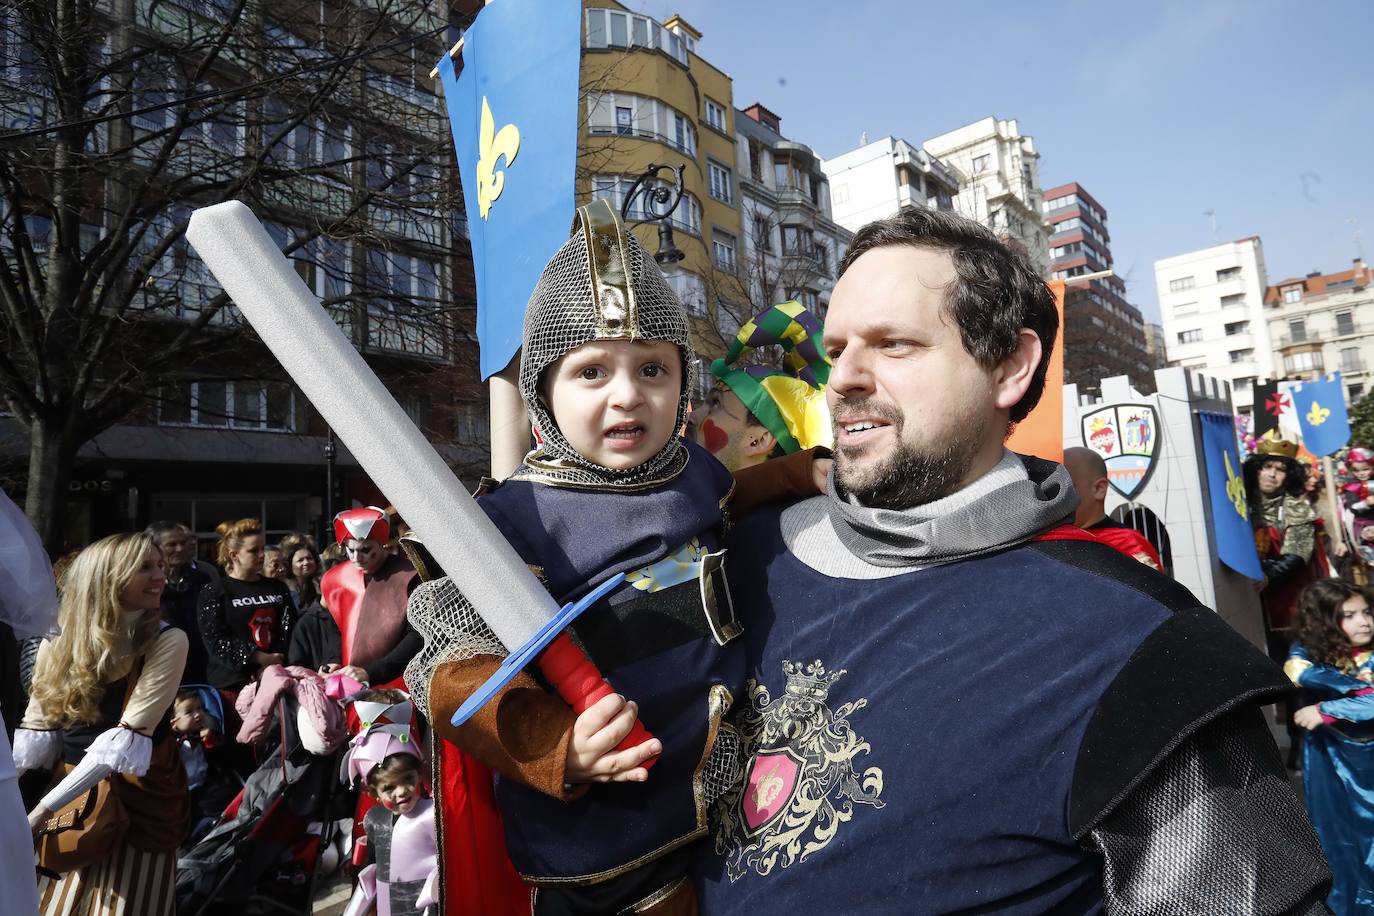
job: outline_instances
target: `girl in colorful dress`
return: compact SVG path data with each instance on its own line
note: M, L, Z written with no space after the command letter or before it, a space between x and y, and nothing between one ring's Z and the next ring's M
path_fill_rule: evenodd
M1370 652L1374 631L1374 594L1339 579L1327 579L1311 584L1300 597L1297 640L1284 667L1287 674L1303 691L1303 704L1294 715L1294 723L1307 730L1303 753L1304 786L1308 810L1335 877L1328 904L1337 915L1374 912L1374 685L1374 653Z

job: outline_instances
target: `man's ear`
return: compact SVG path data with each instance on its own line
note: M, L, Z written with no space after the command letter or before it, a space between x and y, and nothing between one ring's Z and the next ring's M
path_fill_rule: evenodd
M1107 477L1097 479L1093 484L1092 491L1094 499L1099 500L1105 500L1109 489L1109 482Z
M776 437L764 427L751 425L746 428L744 434L743 453L750 456L770 454L776 445Z
M995 405L999 408L1009 410L1019 403L1029 388L1044 351L1039 336L1030 329L1022 328L1019 333L1017 346L998 366L994 374Z

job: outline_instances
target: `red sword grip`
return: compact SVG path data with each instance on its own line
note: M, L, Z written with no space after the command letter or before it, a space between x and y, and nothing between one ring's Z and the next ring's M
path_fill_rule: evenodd
M566 632L556 637L536 660L543 675L554 687L561 697L578 715L614 691L598 669L572 641ZM637 718L627 736L615 749L623 750L636 746L653 737ZM653 757L640 764L646 768L652 767L658 757Z

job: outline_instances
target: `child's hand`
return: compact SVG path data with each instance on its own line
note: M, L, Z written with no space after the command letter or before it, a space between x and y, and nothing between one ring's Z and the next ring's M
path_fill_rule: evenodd
M1294 723L1300 727L1309 730L1313 730L1321 726L1324 722L1318 704L1313 704L1297 710L1294 714Z
M615 751L616 746L629 734L637 715L637 704L613 693L599 701L576 718L567 754L564 780L569 783L641 782L647 780L649 771L640 764L662 752L661 742L654 738L622 751Z

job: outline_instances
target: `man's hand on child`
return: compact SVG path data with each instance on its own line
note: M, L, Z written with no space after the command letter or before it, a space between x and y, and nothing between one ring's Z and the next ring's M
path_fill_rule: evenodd
M661 742L654 738L622 751L615 751L616 746L629 734L637 716L637 704L613 693L599 701L576 718L567 754L564 779L568 783L642 782L648 778L648 771L641 764L662 752Z
M1295 712L1293 717L1295 725L1308 730L1313 730L1321 726L1324 722L1318 705L1314 704L1301 708Z
M823 494L827 493L827 481L829 473L833 460L829 458L818 458L813 460L811 465L812 473L812 480L816 488L818 493Z

